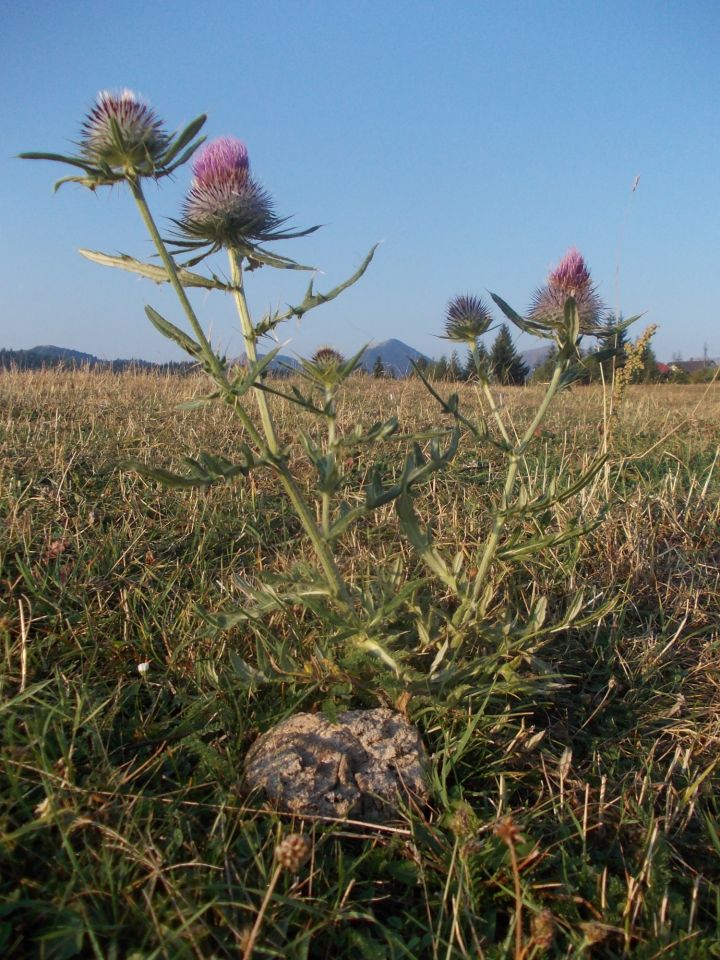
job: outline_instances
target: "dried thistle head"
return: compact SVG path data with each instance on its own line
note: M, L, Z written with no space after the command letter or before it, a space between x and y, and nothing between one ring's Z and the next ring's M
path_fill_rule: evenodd
M460 295L450 301L446 309L445 338L465 342L472 346L482 334L486 333L492 322L492 317L489 309L481 298L471 295Z
M448 818L447 823L450 829L459 840L464 841L471 839L477 833L478 825L478 820L471 806L467 801L461 800L456 803L452 812Z
M540 950L548 950L553 943L555 930L555 922L552 912L549 908L545 908L532 917L531 925L531 929L533 944Z
M509 815L499 820L492 832L507 845L513 847L517 844L524 842L524 838L520 832L519 829L512 816Z
M277 846L275 850L275 857L281 867L296 874L309 857L312 849L311 840L304 834L293 833L286 836Z
M601 316L604 309L603 303L597 292L588 267L583 257L575 248L570 248L560 262L550 273L546 284L535 292L528 319L547 328L558 330L563 327L565 306L569 298L573 298L577 306L580 322L579 333L583 335L597 335L601 330Z
M131 90L125 89L118 93L102 91L98 94L96 103L84 121L82 127L80 145L82 156L91 164L108 167L115 171L134 172L150 176L161 164L161 160L171 140L153 109Z
M588 921L580 924L583 933L588 944L592 944L599 943L606 939L611 933L618 932L622 932L611 926L597 921Z

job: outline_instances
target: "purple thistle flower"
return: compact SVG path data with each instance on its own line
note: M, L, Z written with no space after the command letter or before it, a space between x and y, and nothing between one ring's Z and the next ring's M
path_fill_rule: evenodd
M193 162L192 168L194 176L199 183L206 187L235 175L239 181L246 179L249 172L249 158L247 148L243 142L235 138L229 137L221 137L205 146L200 152Z
M492 317L488 308L481 298L471 295L459 295L449 302L446 311L446 338L463 341L473 344L477 338L486 332L492 322Z
M126 89L117 94L102 90L98 95L97 101L82 125L80 146L84 157L92 163L127 170L153 171L155 165L167 148L170 139L161 122L151 108L131 91Z
M569 296L576 296L576 293L583 291L592 285L589 271L581 254L574 247L569 249L558 265L549 275L548 285L559 292L564 292Z
M184 232L197 241L210 243L215 247L228 247L245 248L254 241L266 239L283 221L276 216L270 196L250 175L250 167L247 149L241 141L228 137L224 137L207 144L193 164L194 175L184 206L182 219L179 224Z
M588 268L582 256L575 248L571 248L556 267L549 274L547 284L535 292L529 316L532 321L546 325L550 328L560 329L564 321L564 310L567 299L571 297L575 300L580 318L580 334L593 335L598 332L600 325L600 317L604 309L604 305L596 290Z

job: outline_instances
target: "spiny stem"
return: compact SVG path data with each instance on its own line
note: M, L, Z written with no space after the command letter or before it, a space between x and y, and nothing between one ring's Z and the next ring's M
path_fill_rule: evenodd
M482 366L480 359L477 341L475 341L471 349L476 370L492 414L496 422L504 441L509 445L511 441L501 418L488 382L486 372Z
M267 447L275 470L312 544L335 599L350 607L351 601L347 587L340 573L328 544L318 527L313 513L280 453L280 448L265 394L257 387L255 392ZM243 284L242 255L236 250L230 247L229 254L234 297L239 316L248 362L254 364L257 360L257 353L254 327L251 319ZM327 529L323 528L325 534L329 533L329 511Z
M167 248L158 230L144 195L141 184L140 179L128 179L129 186L145 224L166 270L170 284L173 288L190 323L192 329L202 349L203 354L219 384L226 384L227 382L221 363L212 348L190 303L185 290L179 279L176 265Z
M242 333L248 362L252 364L257 361L257 354L255 338L255 333L249 311L244 289L242 263L242 256L235 248L230 248L228 252L230 263L234 298L240 319ZM261 420L268 447L273 455L277 455L280 450L266 397L260 389L256 388L255 393Z
M492 529L486 543L475 580L472 593L472 599L475 604L480 596L489 567L495 555L501 534L506 522L506 517L509 500L513 490L519 464L539 425L542 421L557 390L566 361L559 357L556 363L552 378L535 416L515 448L510 452L508 469L499 508L495 515Z
M327 387L325 388L325 406L328 429L328 437L326 451L326 455L332 459L332 465L334 468L335 460L336 430L336 415L334 405L334 397L333 390ZM327 540L330 533L330 518L331 496L327 491L323 491L322 496L322 526L323 534Z

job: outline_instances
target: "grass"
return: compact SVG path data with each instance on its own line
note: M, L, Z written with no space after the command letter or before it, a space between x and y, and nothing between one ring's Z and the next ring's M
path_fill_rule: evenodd
M434 798L430 810L409 810L398 823L371 831L356 823L297 822L262 809L241 791L242 758L258 732L295 710L347 702L348 688L317 658L318 624L302 612L273 613L264 634L273 651L303 664L308 682L249 689L232 654L254 663L257 639L242 628L210 636L195 604L217 611L238 600L237 578L250 581L310 558L293 514L267 474L201 492L168 491L114 468L117 459L136 456L166 466L203 448L231 455L241 441L236 424L215 406L182 413L174 405L205 388L200 380L130 374L4 372L0 380L0 950L11 957L192 958L241 956L275 870L274 847L288 831L304 829L312 837L312 857L296 876L283 873L268 902L253 956L300 958L638 957L646 960L720 956L720 637L720 463L720 387L630 387L609 438L610 465L581 496L584 514L605 519L581 544L559 546L508 571L500 601L519 611L541 593L555 610L581 585L593 596L619 598L614 611L594 627L559 631L525 657L488 660L499 677L516 668L516 692L480 698L469 706L401 704L420 725L433 758ZM433 518L436 543L454 551L482 533L503 481L500 459L464 447L448 472L437 476L417 501L420 517ZM522 481L535 493L558 471L577 473L608 436L600 390L580 387L559 399L526 462ZM435 406L416 382L352 381L340 418L368 423L395 412L406 430L438 423ZM406 578L415 563L388 507L343 540L338 561L354 582L403 558ZM504 390L503 407L518 425L538 399L534 388ZM292 438L304 416L275 402L281 432ZM351 476L361 485L367 465L356 457ZM396 441L387 443L388 470L395 461Z

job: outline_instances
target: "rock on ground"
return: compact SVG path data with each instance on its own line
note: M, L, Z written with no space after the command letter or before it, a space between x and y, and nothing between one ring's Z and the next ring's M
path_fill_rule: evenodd
M379 708L370 710L356 710L340 713L335 724L323 715L302 713L289 718L261 735L248 752L245 764L245 778L247 789L263 791L269 802L279 809L293 813L343 818L352 817L378 822L392 819L397 812L399 803L422 802L428 797L427 777L429 762L419 732L398 713L389 709Z

